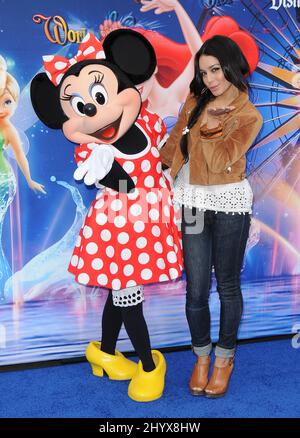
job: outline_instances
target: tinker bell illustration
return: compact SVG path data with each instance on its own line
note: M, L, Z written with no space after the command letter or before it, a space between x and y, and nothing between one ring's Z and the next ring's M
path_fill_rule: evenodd
M22 147L22 144L18 133L15 127L10 120L17 108L20 92L19 86L15 78L7 72L7 63L0 54L0 300L3 299L3 291L5 282L11 275L11 270L2 249L2 230L4 218L9 206L12 202L16 193L16 180L12 169L9 163L6 159L4 153L8 146L10 145L17 163L27 181L29 187L36 192L46 193L43 185L33 180L31 176L29 164Z

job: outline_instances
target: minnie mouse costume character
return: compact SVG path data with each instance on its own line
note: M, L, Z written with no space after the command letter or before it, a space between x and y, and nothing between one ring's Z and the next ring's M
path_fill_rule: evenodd
M78 166L73 177L78 180L84 179L85 184L101 188L91 206L79 235L68 269L80 284L102 287L110 290L103 312L101 342L92 342L87 346L86 355L95 375L103 377L103 369L112 380L131 380L127 393L135 401L150 401L159 398L163 394L166 364L161 352L151 349L147 326L143 314L143 285L180 278L182 271L182 260L181 247L168 182L164 176L158 149L161 143L165 143L166 130L160 118L141 106L141 96L134 86L150 78L156 67L156 60L153 48L143 35L129 29L121 29L112 32L107 36L102 45L92 33L87 34L74 58L66 59L59 56L47 56L43 58L46 72L36 75L31 84L31 99L36 114L49 127L62 130L67 139L80 145L75 149L75 158ZM115 349L122 322L140 360L138 364L127 359Z

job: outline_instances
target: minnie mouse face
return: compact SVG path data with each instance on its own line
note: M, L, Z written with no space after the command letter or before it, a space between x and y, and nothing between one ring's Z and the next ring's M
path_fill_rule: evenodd
M127 131L133 126L141 108L141 97L135 86L148 80L154 73L156 66L156 56L153 48L146 38L139 33L128 29L119 29L110 33L104 40L103 45L92 34L88 34L81 43L77 55L70 60L57 56L50 56L44 57L44 65L47 73L40 73L33 80L31 84L31 98L34 109L40 120L53 129L62 129L66 138L75 143L113 143L122 138Z
M134 123L139 113L141 102L140 94L136 88L132 87L119 91L120 85L119 81L114 71L107 66L95 63L83 67L78 76L74 75L68 75L63 81L60 88L60 101L62 109L67 118L62 127L65 136L71 141L75 143L112 143L122 137Z

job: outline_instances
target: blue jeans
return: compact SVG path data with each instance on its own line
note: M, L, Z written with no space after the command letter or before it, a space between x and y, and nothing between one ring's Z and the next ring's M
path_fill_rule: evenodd
M184 260L187 284L186 305L186 314L191 334L193 350L198 357L210 354L212 347L210 332L209 291L211 285L212 265L214 265L215 274L221 306L219 338L215 352L216 356L229 358L234 356L238 331L243 309L243 300L240 285L240 276L251 220L249 213L242 214L208 211L202 212L195 208L183 207L182 216L182 233Z

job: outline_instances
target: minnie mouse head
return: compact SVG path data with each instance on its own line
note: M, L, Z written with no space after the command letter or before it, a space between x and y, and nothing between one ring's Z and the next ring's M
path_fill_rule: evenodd
M62 129L67 139L75 143L114 143L126 133L134 123L139 113L141 105L141 97L135 86L151 77L156 67L156 59L153 47L140 33L127 29L119 29L109 34L102 45L98 39L91 33L87 34L80 46L77 54L73 59L68 59L58 56L44 56L44 65L46 73L39 73L33 80L31 84L31 98L34 109L40 120L52 129Z

